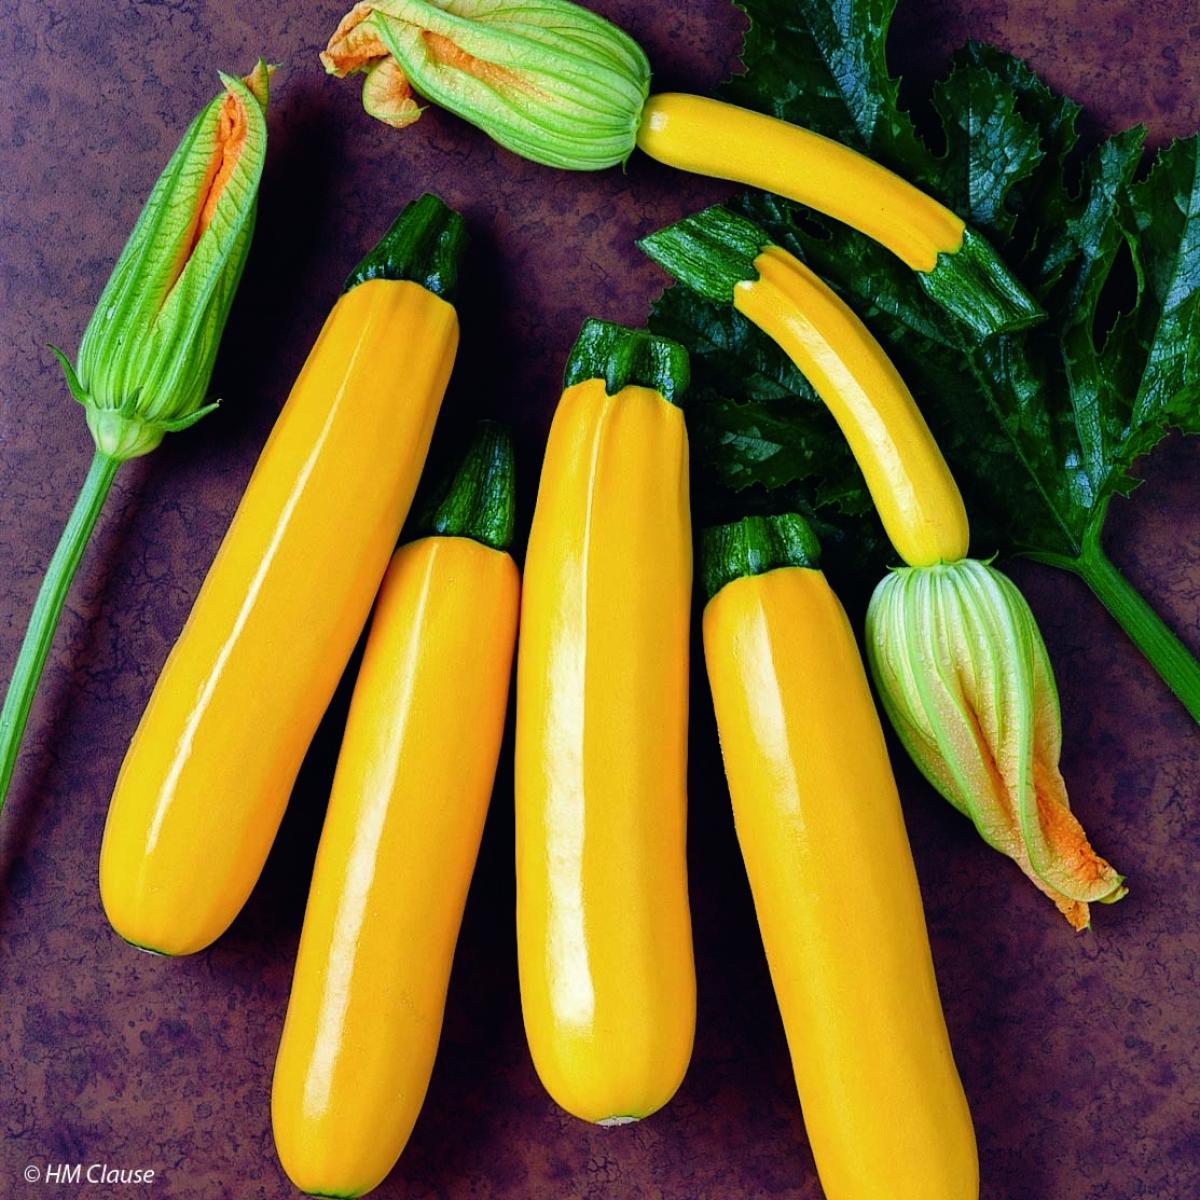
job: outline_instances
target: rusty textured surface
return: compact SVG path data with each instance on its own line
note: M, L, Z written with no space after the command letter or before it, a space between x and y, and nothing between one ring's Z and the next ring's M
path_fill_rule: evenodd
M94 868L107 799L124 747L291 380L348 268L405 199L430 186L467 213L476 237L464 314L466 346L446 423L477 406L504 411L519 427L527 502L566 347L586 313L638 322L661 281L631 239L728 191L634 159L627 173L573 178L517 161L453 119L432 111L403 139L361 115L355 88L324 79L314 53L340 6L310 2L12 0L0 29L0 165L0 661L6 674L39 579L91 450L85 428L42 344L51 339L73 350L116 252L185 122L215 88L215 68L244 69L260 51L283 63L271 112L272 144L257 241L216 379L224 410L123 473L68 605L0 835L0 1196L63 1194L21 1182L26 1164L81 1161L157 1169L156 1197L266 1199L292 1194L273 1157L268 1116L269 1077L344 695L321 730L263 881L228 937L187 962L141 956L111 935L99 909ZM1195 886L1198 763L1196 729L1079 583L1031 566L1019 566L1059 673L1066 727L1065 775L1093 841L1130 875L1132 896L1076 938L1026 882L903 766L900 775L952 1036L978 1125L987 1200L1176 1200L1200 1194L1200 893ZM692 877L700 984L699 1035L693 1067L675 1102L649 1122L617 1130L587 1128L555 1110L534 1078L522 1037L513 948L510 790L503 770L463 931L437 1070L410 1148L379 1197L710 1200L819 1197L728 814L710 713L701 690L693 725ZM1145 120L1156 143L1200 126L1200 19L1191 0L908 0L892 38L897 65L927 79L966 35L1022 52L1053 83L1087 105L1099 130ZM1111 513L1111 550L1193 646L1200 646L1200 514L1194 493L1200 446L1174 439L1146 465L1147 486ZM665 85L707 89L734 64L740 21L722 0L656 6L609 0L598 5L644 41Z

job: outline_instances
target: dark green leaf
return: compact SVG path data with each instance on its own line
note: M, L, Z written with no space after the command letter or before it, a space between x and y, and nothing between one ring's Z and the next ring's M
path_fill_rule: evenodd
M1200 432L1200 137L1175 142L1161 153L1146 181L1133 185L1122 217L1139 279L1138 304L1118 322L1104 348L1102 364L1116 394L1132 401L1127 419L1129 427L1118 466L1124 468L1155 444L1165 423L1191 433ZM1128 490L1128 477L1113 483L1120 491Z
M939 185L947 204L968 222L995 235L1010 235L1017 216L1006 204L1014 185L1031 175L1043 157L1038 129L1016 111L1017 96L987 68L963 63L955 68L950 76L935 87L932 102L943 123L947 141L947 151Z
M745 72L725 82L719 93L722 98L807 127L867 152L892 169L903 170L912 178L922 179L935 172L934 160L898 103L898 81L889 76L884 45L897 0L840 0L835 4L804 0L734 0L751 20L741 56Z

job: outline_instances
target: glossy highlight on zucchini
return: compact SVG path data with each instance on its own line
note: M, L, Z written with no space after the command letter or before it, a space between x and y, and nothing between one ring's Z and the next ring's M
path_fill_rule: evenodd
M188 954L211 944L237 915L259 876L308 745L360 633L410 505L455 356L459 327L450 291L465 237L461 217L430 195L408 206L383 241L409 247L383 274L354 285L337 301L270 435L193 609L164 667L127 753L111 802L100 858L100 894L113 929L136 946L167 954ZM443 295L412 280L429 278L434 262Z
M513 455L507 431L489 422L481 427L449 491L417 538L396 550L379 593L354 694L317 856L273 1086L272 1121L276 1146L286 1172L300 1190L323 1196L360 1196L379 1184L400 1157L421 1109L436 1055L455 945L492 791L505 721L518 620L519 572L507 549L513 527Z
M842 607L819 568L817 541L801 516L754 517L704 533L700 550L710 596L703 617L704 652L740 845L787 1039L809 1140L827 1200L978 1200L979 1170L972 1121L953 1057L937 989L921 898L883 735L854 635Z
M692 572L687 433L680 403L687 379L687 352L664 338L588 321L568 364L563 393L550 430L526 560L517 674L516 779L517 940L523 1017L534 1065L551 1098L570 1113L590 1122L618 1123L649 1116L677 1090L690 1060L695 1020L695 985L686 871L686 785L689 630Z

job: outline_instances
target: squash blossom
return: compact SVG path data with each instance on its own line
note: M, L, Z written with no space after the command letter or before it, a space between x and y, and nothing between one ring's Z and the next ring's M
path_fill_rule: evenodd
M929 782L973 823L988 844L1011 857L1078 931L1089 926L1088 902L1113 903L1127 893L1121 876L1093 850L1081 825L1071 811L1060 769L1061 720L1057 693L1046 649L1030 608L1012 581L989 565L969 558L953 563L894 570L875 590L867 615L866 641L868 658L884 706L905 747Z
M42 584L0 713L0 806L6 794L33 699L69 586L120 464L153 450L167 433L185 429L215 407L206 397L218 346L248 254L267 142L265 114L271 70L262 60L244 80L221 74L224 89L196 116L153 189L103 291L83 337L75 366L54 347L73 397L82 405L96 448L93 462Z
M414 91L465 117L506 148L542 164L573 170L598 170L624 161L632 152L650 81L650 65L641 47L620 29L588 10L562 0L540 0L515 4L508 0L364 0L344 17L321 56L327 71L340 77L365 71L363 100L367 113L399 129L414 123L421 113Z

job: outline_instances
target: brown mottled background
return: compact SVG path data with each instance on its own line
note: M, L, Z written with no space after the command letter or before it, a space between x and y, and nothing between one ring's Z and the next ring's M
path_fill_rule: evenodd
M432 111L404 138L365 118L354 87L325 79L314 54L341 12L334 0L5 0L0 11L0 678L7 675L35 589L91 452L86 428L43 344L52 339L73 352L101 286L149 187L189 117L216 89L216 68L245 69L260 52L280 62L257 241L216 376L222 411L123 472L68 606L0 833L0 1197L86 1192L22 1183L25 1165L82 1161L157 1169L153 1196L201 1200L291 1196L274 1156L268 1118L269 1079L346 689L319 736L264 878L233 930L208 952L180 962L140 955L111 935L97 903L96 860L106 803L126 743L293 377L348 269L412 195L431 187L468 214L475 240L464 300L465 348L446 422L476 407L502 411L519 427L526 515L566 347L587 313L639 323L662 280L631 239L728 191L634 158L626 175L565 176L516 160L458 121ZM1131 880L1132 895L1077 938L1022 878L902 764L901 782L953 1039L978 1126L987 1200L1187 1200L1200 1195L1200 896L1197 873L1197 729L1078 582L1031 566L1017 566L1047 636L1061 687L1066 730L1065 772L1085 826ZM511 792L503 769L462 934L437 1072L410 1147L379 1197L711 1200L819 1197L729 816L710 710L700 687L693 722L691 875L700 984L699 1032L693 1067L674 1103L643 1125L592 1129L558 1112L538 1086L523 1042L514 965ZM1086 105L1095 131L1146 121L1155 143L1200 127L1200 15L1193 0L903 0L893 37L894 64L917 80L932 78L967 35L1023 53L1047 79ZM1110 515L1110 550L1192 646L1200 646L1200 444L1172 440L1145 464L1146 486ZM741 20L724 0L658 4L608 0L596 5L643 40L665 85L707 90L734 66Z

